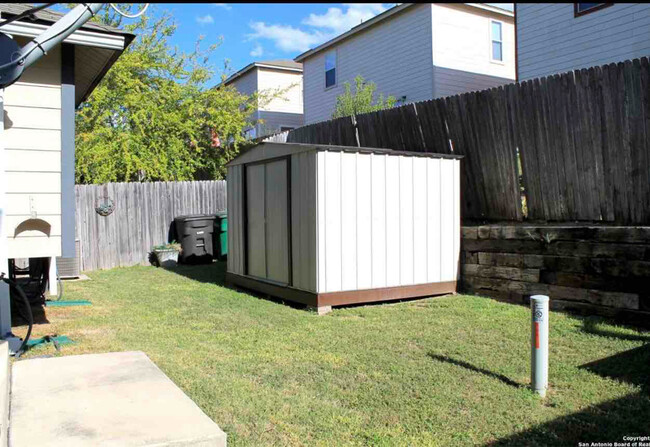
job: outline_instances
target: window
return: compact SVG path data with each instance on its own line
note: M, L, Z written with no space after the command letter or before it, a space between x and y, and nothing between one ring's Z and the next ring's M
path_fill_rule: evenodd
M574 3L574 16L577 17L587 14L591 13L612 5L612 3Z
M331 52L325 55L325 87L327 88L336 85L336 52Z
M491 21L491 60L500 62L503 61L503 52L502 29L502 23L497 21Z
M251 128L244 130L244 136L247 138L251 139L255 139L257 136L256 128L255 127L251 127Z
M281 126L280 128L280 132L283 132L295 129L295 127L291 126Z

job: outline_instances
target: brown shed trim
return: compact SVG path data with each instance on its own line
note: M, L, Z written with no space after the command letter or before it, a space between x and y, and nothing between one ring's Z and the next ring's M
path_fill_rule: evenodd
M456 281L450 281L448 282L432 283L382 288L351 291L335 292L318 294L318 306L333 306L394 300L410 298L425 297L452 293L456 292Z
M226 277L226 282L235 285L281 298L290 301L300 303L314 307L346 305L423 297L455 293L457 286L457 281L444 282L361 290L325 293L317 293L300 290L292 287L274 284L263 280L227 272Z
M296 302L312 306L317 306L318 300L318 294L293 288L289 286L279 285L261 279L235 274L236 273L226 272L226 282L230 284L236 285L262 293L278 297L289 301Z

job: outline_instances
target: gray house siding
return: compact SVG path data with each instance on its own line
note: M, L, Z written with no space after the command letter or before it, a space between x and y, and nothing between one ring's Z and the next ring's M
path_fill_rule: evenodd
M524 80L552 74L650 55L650 4L616 4L575 18L573 3L557 4L517 4L517 25L518 63L519 79Z
M513 79L504 78L440 67L434 67L434 94L436 98L449 96L474 91L479 91L506 84L513 83Z
M335 106L337 96L344 92L344 82L352 82L357 75L361 75L368 81L373 81L377 86L377 92L399 97L406 96L406 102L411 102L431 99L433 94L431 4L422 4L408 9L383 23L365 30L333 47L337 54L337 82L335 86L325 89L324 61L329 49L303 60L305 125L330 119Z
M292 113L268 111L259 111L259 118L264 121L258 125L258 135L266 135L278 132L282 126L287 126L295 128L303 126L303 115L299 113Z

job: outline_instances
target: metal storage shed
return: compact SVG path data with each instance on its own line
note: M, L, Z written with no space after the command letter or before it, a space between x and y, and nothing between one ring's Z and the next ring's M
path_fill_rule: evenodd
M366 148L306 144L262 143L239 155L228 164L227 181L229 255L226 278L229 283L318 308L320 313L328 311L331 306L436 295L455 292L459 263L460 239L460 156Z

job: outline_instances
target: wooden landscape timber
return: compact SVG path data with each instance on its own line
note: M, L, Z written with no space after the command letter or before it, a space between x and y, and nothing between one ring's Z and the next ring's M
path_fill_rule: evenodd
M461 260L461 290L502 300L524 304L532 294L545 294L550 296L552 304L555 308L609 316L623 316L628 320L650 324L650 290L647 285L650 274L650 227L598 226L594 225L508 224L466 226L462 227Z

